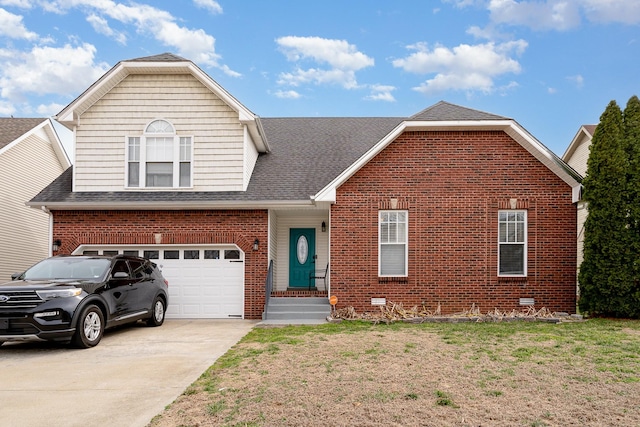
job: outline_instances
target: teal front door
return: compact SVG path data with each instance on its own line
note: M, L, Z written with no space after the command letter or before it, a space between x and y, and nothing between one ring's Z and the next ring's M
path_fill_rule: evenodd
M315 268L315 228L294 228L290 230L289 279L289 287L294 288L307 288L309 285L309 275Z

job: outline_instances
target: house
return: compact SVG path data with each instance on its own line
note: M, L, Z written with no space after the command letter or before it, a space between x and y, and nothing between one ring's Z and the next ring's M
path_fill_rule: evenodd
M4 241L0 248L0 283L11 280L11 275L24 270L31 265L51 254L51 243L50 217L45 211L30 209L26 203L71 165L57 132L51 120L43 118L0 118L0 181L2 188L0 199L0 235Z
M586 176L588 159L590 151L591 142L597 125L582 125L572 140L562 157L562 159L583 177ZM586 202L580 200L577 204L577 274L579 273L579 269L583 259L584 227L588 212Z
M471 308L512 310L528 305L570 312L575 311L576 209L580 191L580 176L512 119L441 102L411 117L261 118L249 110L192 62L169 53L120 62L59 113L56 118L75 133L75 164L29 202L30 206L52 212L53 238L61 242L59 253L135 253L157 261L170 283L169 317L262 318L266 304L285 297L321 297L327 307L327 297L337 297L337 307L353 306L358 312L377 310L377 305L394 302L408 307L419 305L449 313Z

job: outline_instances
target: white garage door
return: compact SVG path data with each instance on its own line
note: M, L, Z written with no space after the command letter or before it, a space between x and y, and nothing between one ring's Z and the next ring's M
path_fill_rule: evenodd
M128 248L118 247L82 248L82 253L108 254L121 253L146 257L159 265L164 276L169 281L169 306L166 314L168 318L242 318L244 310L244 253L235 246L216 246L214 247L158 247Z

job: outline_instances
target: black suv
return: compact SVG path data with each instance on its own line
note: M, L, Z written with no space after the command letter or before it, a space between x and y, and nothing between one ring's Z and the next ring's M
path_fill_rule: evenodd
M83 256L63 255L48 258L34 265L24 272L12 276L13 281L0 285L0 345L6 341L46 340L69 342L75 347L88 348L98 344L106 328L145 319L149 326L159 326L163 323L168 302L168 284L155 264L146 259L132 256Z

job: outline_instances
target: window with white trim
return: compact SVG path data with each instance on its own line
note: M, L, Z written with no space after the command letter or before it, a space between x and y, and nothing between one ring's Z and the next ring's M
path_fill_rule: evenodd
M173 125L165 120L158 119L150 122L141 136L127 137L127 166L126 187L131 188L165 188L192 187L192 154L193 146L191 136L177 136Z
M379 277L404 277L408 275L408 211L390 210L388 211L379 211Z
M526 210L502 210L498 212L498 276L526 276L527 272L527 214Z

